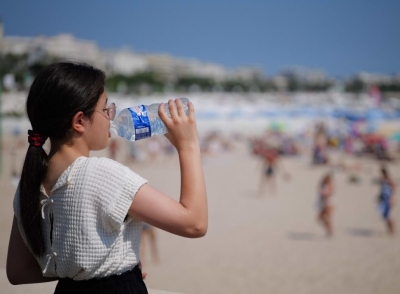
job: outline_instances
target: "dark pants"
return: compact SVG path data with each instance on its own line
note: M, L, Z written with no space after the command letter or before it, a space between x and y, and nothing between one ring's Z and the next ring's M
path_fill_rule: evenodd
M148 294L147 289L142 277L142 273L138 266L137 266L131 270L120 275L113 275L108 277L97 279L96 278L88 280L77 281L67 278L60 279L56 287L54 294L78 294L82 293L89 294L137 294Z

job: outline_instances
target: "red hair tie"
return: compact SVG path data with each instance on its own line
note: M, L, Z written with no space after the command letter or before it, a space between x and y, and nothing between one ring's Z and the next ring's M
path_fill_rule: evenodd
M28 130L28 142L32 145L36 147L42 147L45 142L46 141L48 137L46 136L41 136L39 133L32 130Z

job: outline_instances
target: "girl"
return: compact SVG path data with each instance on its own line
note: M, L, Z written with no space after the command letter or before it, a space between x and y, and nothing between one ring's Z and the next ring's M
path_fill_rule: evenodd
M158 113L169 131L166 136L178 151L181 171L181 190L179 203L151 186L146 180L126 167L110 159L89 157L89 151L105 149L108 143L110 122L115 116L115 104L109 105L104 87L105 75L102 71L86 64L63 62L50 65L40 72L34 81L29 92L26 104L27 113L32 126L28 138L29 144L19 185L14 198L14 218L9 245L7 264L7 276L11 284L36 283L59 280L54 293L147 293L140 268L139 249L142 221L171 233L192 238L205 236L208 224L206 190L202 167L193 104L189 102L189 113L187 117L179 99L167 102L172 117L167 116L161 103ZM51 144L50 153L46 154L42 147L48 137Z

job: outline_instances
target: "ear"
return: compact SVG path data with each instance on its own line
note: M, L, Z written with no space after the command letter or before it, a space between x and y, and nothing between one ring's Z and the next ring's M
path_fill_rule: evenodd
M81 134L84 133L85 129L87 126L89 122L89 118L85 116L83 112L81 111L80 111L76 113L72 119L71 126L73 130Z

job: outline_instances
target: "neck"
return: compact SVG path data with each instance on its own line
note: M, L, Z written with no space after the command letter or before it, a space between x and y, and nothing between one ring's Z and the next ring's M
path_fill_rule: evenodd
M80 142L80 140L72 140L66 143L61 143L55 140L51 140L51 149L49 155L49 161L52 162L61 160L65 162L71 163L77 158L81 156L89 157L89 149L87 145Z
M59 177L65 169L73 163L78 157L83 156L89 157L89 148L84 144L79 144L79 140L77 141L72 140L66 143L61 143L55 140L51 140L51 148L50 152L48 156L48 172L43 184L48 194L49 193Z

